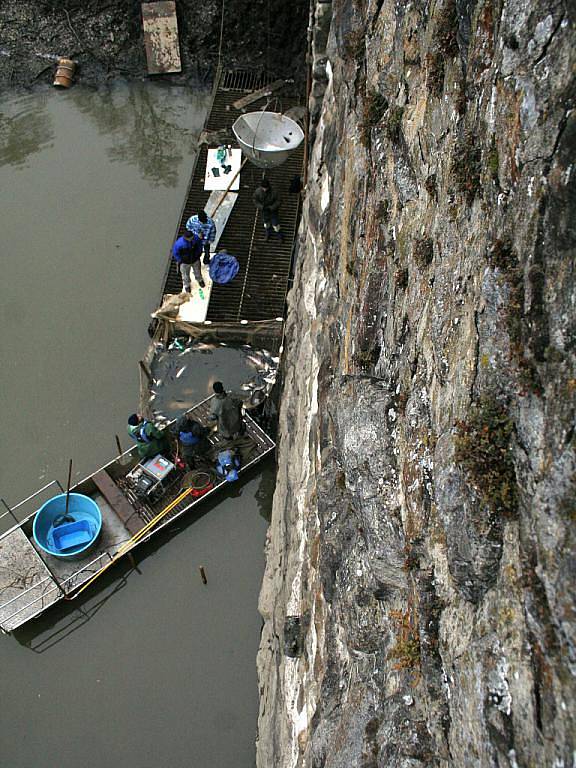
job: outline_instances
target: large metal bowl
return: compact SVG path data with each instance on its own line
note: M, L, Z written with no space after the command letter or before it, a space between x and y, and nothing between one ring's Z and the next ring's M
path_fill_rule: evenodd
M274 112L261 111L244 114L237 119L232 127L235 136L244 154L257 166L263 168L269 168L277 166L283 163L295 149L299 147L304 138L303 130L295 121L284 115Z

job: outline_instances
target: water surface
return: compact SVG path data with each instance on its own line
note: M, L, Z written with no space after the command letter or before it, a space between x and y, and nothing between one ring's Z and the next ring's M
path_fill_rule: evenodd
M65 484L69 457L74 460L74 480L84 476L115 455L115 433L127 447L126 418L138 405L138 361L147 349L149 314L156 306L208 102L207 96L157 82L95 90L43 91L4 98L0 108L0 174L3 271L0 292L2 382L0 404L3 432L0 467L0 495L13 504L55 476ZM1 763L12 768L85 768L122 765L133 768L253 767L257 703L255 660L261 623L255 607L263 569L263 546L275 473L270 463L208 506L198 519L182 523L137 552L137 571L127 562L108 572L101 586L76 603L59 606L14 635L0 637L3 703L0 712ZM182 380L188 398L205 397L214 378L238 382L239 354L220 349L189 362ZM209 583L204 587L197 572L203 564Z

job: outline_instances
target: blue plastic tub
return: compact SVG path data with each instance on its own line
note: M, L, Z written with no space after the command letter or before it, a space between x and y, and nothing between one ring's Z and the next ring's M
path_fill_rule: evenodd
M82 494L69 493L68 517L63 523L59 519L65 515L66 509L66 494L61 494L50 499L42 505L36 514L33 524L33 536L36 543L42 550L53 556L61 558L74 558L86 553L95 543L101 531L102 522L101 513L96 503L89 497Z

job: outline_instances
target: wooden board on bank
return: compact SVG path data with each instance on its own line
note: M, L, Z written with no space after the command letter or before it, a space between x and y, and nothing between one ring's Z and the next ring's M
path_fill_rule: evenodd
M181 72L181 61L180 57L176 7L174 0L165 0L157 2L142 3L142 9L143 29L148 71L149 74L160 74Z
M266 86L249 94L233 103L233 107L238 111L242 111L249 105L258 100L266 97L272 95L273 92L283 87L286 83L284 79L279 79Z

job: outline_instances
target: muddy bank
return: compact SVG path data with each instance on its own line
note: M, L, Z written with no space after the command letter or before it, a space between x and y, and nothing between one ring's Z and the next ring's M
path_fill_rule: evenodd
M0 6L0 90L53 82L55 58L66 56L78 63L76 82L91 86L116 78L135 79L147 77L141 18L140 2L133 0L106 1L52 0L6 0ZM269 72L273 75L302 78L308 14L308 0L295 0L290 4L264 0L229 0L225 5L222 50L222 66ZM212 0L199 3L190 0L179 0L177 7L180 44L183 72L179 75L164 76L176 83L197 82L209 84L218 63L222 3Z

